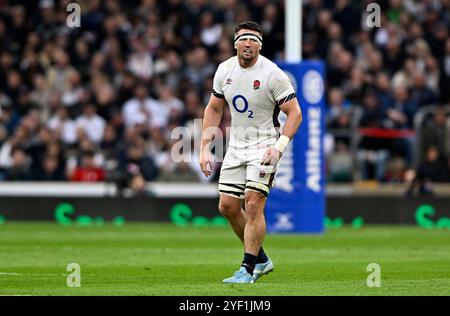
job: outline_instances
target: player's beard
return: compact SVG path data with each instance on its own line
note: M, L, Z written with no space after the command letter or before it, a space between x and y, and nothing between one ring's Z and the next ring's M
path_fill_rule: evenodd
M253 50L252 50L248 53L247 53L243 50L240 56L243 61L247 64L251 64L253 60L257 57L257 53Z

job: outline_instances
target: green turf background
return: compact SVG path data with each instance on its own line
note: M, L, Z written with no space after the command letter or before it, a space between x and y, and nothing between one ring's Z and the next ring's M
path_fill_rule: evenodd
M283 295L450 295L450 230L428 230L413 226L364 226L358 230L347 227L328 230L324 235L267 235L264 245L275 266L275 272L261 278L256 284L236 285L221 284L222 279L228 277L237 269L242 258L242 247L229 228L182 228L167 224L142 224L126 223L122 228L107 224L100 227L66 227L53 223L24 223L6 222L0 226L0 295L190 295L194 296L217 295ZM81 266L81 288L70 288L66 286L67 265L74 262ZM366 271L368 263L378 263L381 267L381 288L369 288L365 282L370 273Z

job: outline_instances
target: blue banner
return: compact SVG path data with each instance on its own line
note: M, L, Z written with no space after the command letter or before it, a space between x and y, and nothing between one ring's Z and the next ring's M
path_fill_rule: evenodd
M325 84L324 78L325 68L323 63L319 61L308 61L297 64L278 63L279 67L287 73L293 84L303 113L303 121L294 138L289 145L281 159L274 186L270 193L266 206L267 232L303 233L321 233L324 229L325 207L325 161L324 154L325 118ZM284 113L284 118L280 117L282 127L285 119Z

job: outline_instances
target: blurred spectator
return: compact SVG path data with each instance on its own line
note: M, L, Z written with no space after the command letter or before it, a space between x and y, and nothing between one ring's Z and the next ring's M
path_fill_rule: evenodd
M115 92L113 86L107 83L101 83L95 88L94 98L98 107L98 113L102 118L106 120L110 120L113 113L114 112L119 110L119 106L116 101L116 97Z
M0 108L0 125L4 127L6 130L7 134L13 134L20 121L20 117L13 109L10 103L10 99L3 95L2 97L0 94L0 97L2 104Z
M137 38L133 40L132 45L134 49L134 53L132 53L130 57L128 62L127 67L135 76L142 80L149 80L153 75L153 59L150 53L146 49L145 44L142 38Z
M425 60L425 71L424 71L426 78L426 84L434 93L439 94L443 92L439 90L439 80L441 71L438 64L437 59L429 55Z
M224 61L232 57L234 52L233 46L232 45L230 41L226 38L222 37L219 41L218 46L218 51L215 56L214 61L217 65Z
M50 155L46 155L42 160L41 165L35 172L33 176L33 180L44 181L63 181L67 180L64 173L64 168L61 164L59 159L57 157Z
M21 74L18 71L14 70L9 70L6 74L6 84L3 89L4 89L4 93L10 98L15 101L18 100L19 97L22 91L26 88L23 82Z
M103 167L105 164L105 157L102 151L98 150L98 146L92 143L87 137L78 141L77 146L66 150L62 156L63 147L58 142L52 143L50 148L49 146L48 151L49 153L51 148L53 151L52 155L58 155L66 158L66 174L68 178L72 175L76 167L78 167L81 163L83 154L86 152L94 152L94 163L96 166Z
M104 135L103 133L103 138L100 144L100 148L106 160L113 164L113 168L117 167L117 164L115 162L117 159L116 154L120 145L117 132L112 125L107 125L105 128Z
M155 180L158 174L158 170L152 157L146 154L145 149L145 143L142 138L138 138L137 140L128 146L126 152L122 154L122 158L120 162L121 169L125 171L129 163L132 163L139 167L140 171L143 176L147 181L151 181Z
M57 108L55 113L48 122L48 126L63 143L67 145L73 145L77 140L77 125L69 116L68 111L65 107L61 106Z
M391 94L391 90L389 76L386 72L382 72L378 73L375 80L376 80L375 88L374 88L377 98L380 103L382 109L387 109L393 102L393 98Z
M32 137L30 142L28 145L26 150L31 159L31 166L34 171L39 168L45 154L50 143L57 141L49 128L44 127L40 127L36 134Z
M401 44L401 40L397 38L389 38L386 44L382 49L384 64L384 68L389 71L390 75L401 69L402 65L402 61L405 59L405 55L404 50Z
M352 136L351 125L351 113L352 109L350 104L348 101L344 100L344 96L341 89L336 88L332 88L329 93L328 106L328 111L326 119L326 124L328 129L331 129L334 133L335 142L342 142L348 146L350 144L350 140Z
M447 116L444 110L439 108L434 112L433 119L425 120L424 125L421 132L421 144L419 144L421 153L425 153L428 148L432 147L436 147L439 152L449 155L450 154L447 150L447 147L450 142L450 135L447 134L446 127Z
M117 183L118 185L118 191L120 195L126 197L145 196L149 194L146 188L146 181L141 172L138 166L130 162L126 167L126 169L120 177Z
M337 23L342 26L344 38L348 38L358 31L359 25L353 22L360 20L360 15L358 11L354 7L350 0L337 0L335 3L335 12L333 18Z
M192 91L187 92L184 99L185 107L184 116L182 120L183 124L190 120L197 118L198 110L201 106L201 101L199 96L197 92L190 90Z
M81 76L79 72L73 71L68 75L67 82L67 88L62 92L61 99L62 104L67 107L78 106L81 101L84 93L84 89L82 86Z
M391 80L392 82L392 86L395 88L400 86L410 88L408 87L412 87L414 75L417 70L416 69L415 63L413 58L408 58L404 60L403 68L396 72L394 74Z
M31 169L30 167L31 161L29 157L23 149L19 147L13 147L11 151L11 165L6 171L4 176L5 180L14 181L26 181L31 180Z
M375 179L383 182L389 154L388 147L385 139L373 137L363 136L359 145L358 156L358 167L362 179ZM363 100L363 114L360 123L360 127L367 128L383 128L383 119L385 114L378 100L374 91L368 91Z
M50 90L54 90L62 93L70 89L70 80L71 76L75 73L75 69L70 65L70 61L68 56L66 52L61 48L56 48L52 50L51 57L54 65L49 68L47 72L47 78L48 86Z
M353 66L353 58L351 53L345 50L338 50L336 56L332 57L334 61L329 66L327 73L327 80L331 86L341 86L346 80L350 78L350 76Z
M39 62L38 56L35 51L31 48L26 48L24 51L22 60L20 62L19 67L20 71L23 76L24 82L28 87L32 87L34 77L43 73L44 69Z
M161 76L166 84L170 86L173 89L179 89L179 85L181 81L183 69L183 62L181 58L175 50L170 50L158 59L155 64L155 69Z
M361 104L363 98L366 91L368 87L366 75L362 69L358 67L356 67L351 70L350 74L350 78L344 82L341 86L343 90L349 101L355 104Z
M412 102L416 103L419 108L423 106L436 104L435 103L438 101L434 93L431 89L426 86L425 76L421 72L417 72L414 77L414 84L411 91L411 98Z
M167 85L161 85L158 90L158 93L161 106L168 112L169 120L174 121L180 123L181 118L184 110L184 105L182 101L176 97L174 95L173 89Z
M406 87L402 86L398 86L394 88L393 97L393 103L386 110L386 114L387 118L385 122L385 127L390 128L412 128L413 124L413 117L417 110L417 103L412 100Z
M429 195L433 194L431 182L450 182L450 170L449 161L446 157L442 155L436 147L432 146L427 149L424 161L420 164L412 181L407 191L407 195L413 195L417 187L420 195Z
M46 80L43 74L36 74L33 78L33 85L34 89L30 93L30 100L36 104L39 108L41 112L41 116L43 121L47 120L49 118L51 110L49 104L51 100L51 92L49 88Z
M196 87L197 91L200 91L204 80L213 75L216 69L213 64L209 62L209 58L208 53L204 48L200 47L196 47L187 53L186 57L186 61L187 65L184 71L184 75L187 79L190 82Z
M139 124L144 130L155 127L162 127L166 125L168 120L168 109L164 107L161 103L154 99L149 97L146 86L143 84L138 84L134 92L135 97L124 104L123 109L123 115L127 128L131 128Z
M20 125L14 130L14 134L3 143L0 149L0 168L6 169L13 167L13 156L12 158L13 149L17 147L22 148L26 148L30 143L29 139L30 135L28 129L24 125Z
M270 59L276 59L280 57L277 55L278 51L278 47L284 44L282 43L284 39L282 35L282 21L280 18L281 13L278 9L277 5L269 2L264 8L262 19L260 23L264 33L264 41L269 43L273 43L273 45L265 46L264 51L264 56Z
M106 178L105 170L103 168L99 167L95 164L94 156L94 152L90 151L83 151L80 164L74 170L70 177L70 180L76 182L95 182L104 181Z
M442 69L439 86L441 95L441 101L445 103L450 103L450 89L447 88L450 87L450 38L447 38L445 46L445 55L441 57L440 62L440 68Z
M82 115L78 117L76 121L78 138L87 137L91 141L97 145L102 140L104 131L106 124L105 120L96 113L96 108L94 104L89 103L84 106Z
M118 87L118 93L116 94L117 100L117 101L120 105L125 103L129 99L133 98L134 94L134 90L136 85L136 78L129 72L123 72L115 83L116 87Z
M384 127L398 129L412 129L414 122L414 115L417 110L417 103L410 98L408 90L404 86L399 86L394 88L392 105L386 109L386 118L383 123ZM404 158L408 166L411 166L413 161L414 143L414 139L410 138L396 138L392 140L390 148L392 156L398 156Z
M222 34L222 26L216 22L213 12L209 11L206 11L201 14L200 19L200 36L201 42L205 45L210 48L214 47L218 42Z

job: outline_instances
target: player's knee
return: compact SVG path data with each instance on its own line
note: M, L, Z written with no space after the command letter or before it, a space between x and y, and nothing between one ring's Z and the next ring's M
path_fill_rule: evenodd
M262 214L261 203L255 198L248 198L250 199L246 199L246 209L247 219L250 220L250 221L255 219Z
M232 217L237 215L240 210L235 207L230 203L229 203L221 201L219 203L219 210L222 215L228 218L228 217Z

